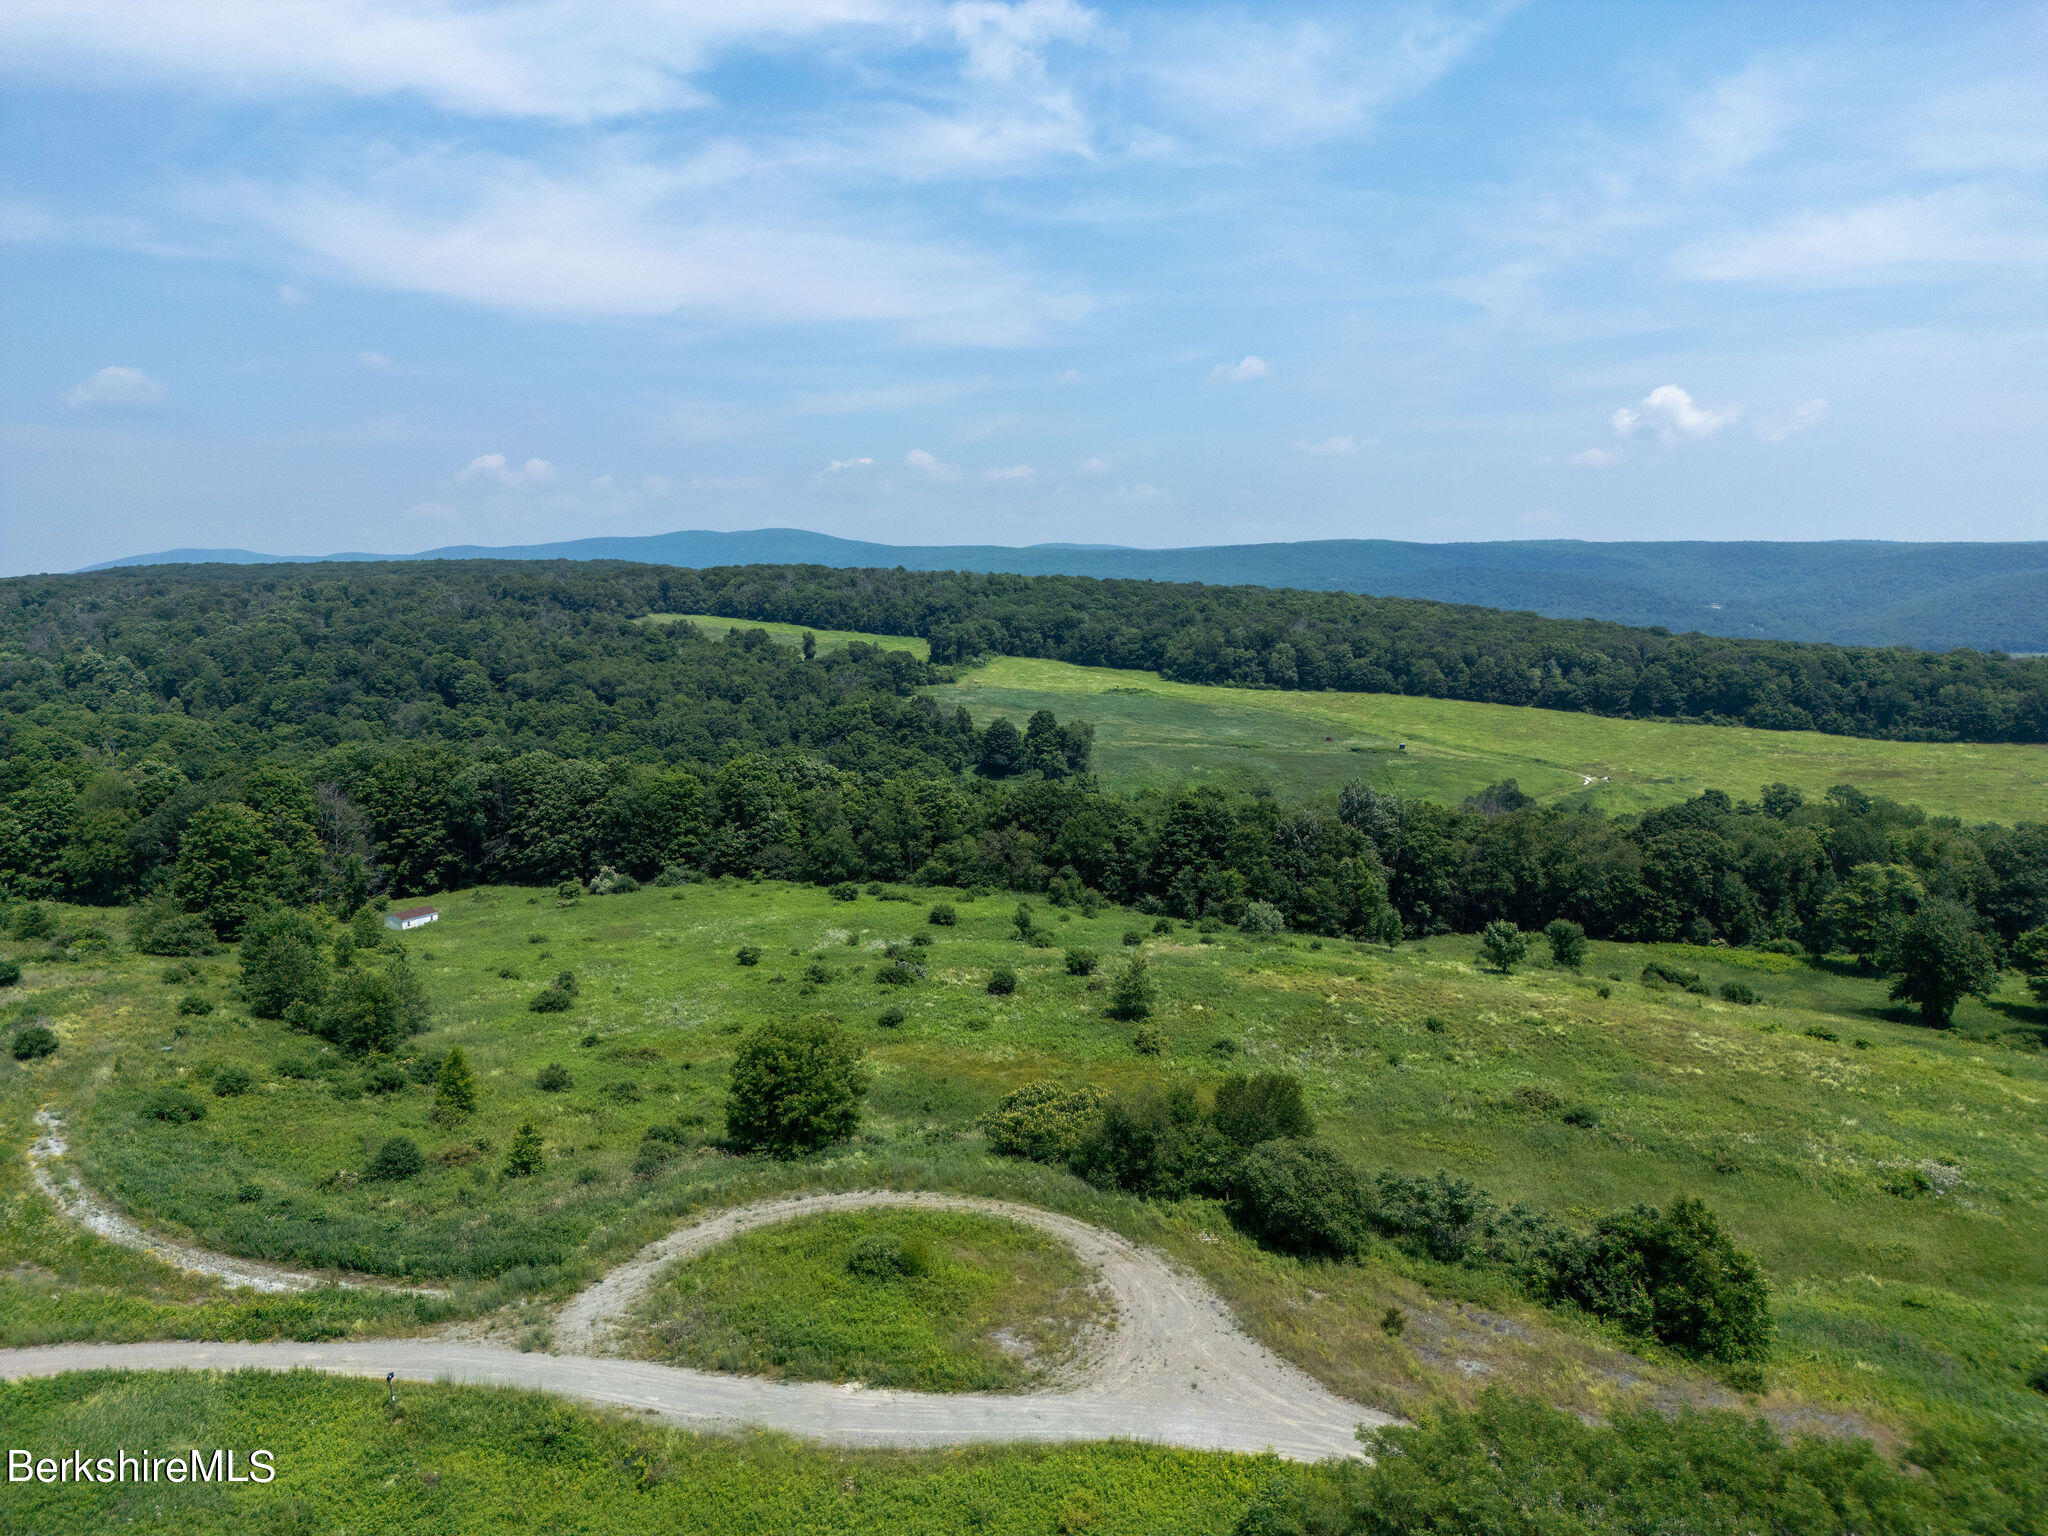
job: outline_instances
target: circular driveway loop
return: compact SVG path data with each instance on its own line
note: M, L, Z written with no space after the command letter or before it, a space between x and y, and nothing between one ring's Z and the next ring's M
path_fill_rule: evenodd
M635 1410L693 1429L767 1428L834 1444L875 1447L1122 1438L1210 1450L1276 1453L1299 1461L1357 1456L1356 1429L1395 1422L1391 1416L1344 1400L1246 1335L1220 1298L1198 1277L1109 1231L1035 1207L979 1197L880 1190L795 1196L726 1210L663 1238L563 1305L555 1328L559 1355L430 1338L329 1342L72 1344L0 1351L0 1378L17 1379L83 1369L312 1369L331 1373L542 1390L606 1408ZM929 1393L733 1376L611 1357L612 1329L666 1266L753 1228L806 1215L880 1205L973 1211L1028 1224L1070 1243L1114 1297L1118 1317L1070 1387L1026 1394Z

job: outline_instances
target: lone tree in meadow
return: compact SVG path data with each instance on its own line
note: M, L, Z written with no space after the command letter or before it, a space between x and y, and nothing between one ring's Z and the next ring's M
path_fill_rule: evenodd
M1484 959L1503 975L1511 973L1514 967L1526 958L1529 945L1528 937L1513 923L1498 919L1487 923L1481 937L1481 948Z
M1913 1002L1921 1009L1923 1023L1942 1030L1950 1026L1955 1007L1966 996L1987 996L1997 983L1997 958L1989 942L1971 926L1970 913L1953 902L1932 899L1921 906L1888 944L1878 963L1894 979L1890 993L1893 1000Z
M1111 987L1107 1011L1110 1017L1126 1021L1142 1020L1150 1015L1155 997L1153 985L1148 974L1145 958L1141 952L1133 952L1120 969Z
M851 1136L857 1128L868 1077L859 1047L837 1026L821 1020L775 1021L758 1026L741 1042L731 1073L726 1109L727 1136L739 1147L783 1157L800 1156Z
M520 1126L508 1150L504 1171L507 1177L530 1177L540 1172L543 1163L544 1149L541 1137L530 1121Z
M450 1050L437 1072L434 1117L438 1120L452 1120L472 1114L477 1108L478 1096L475 1078L462 1050L458 1047Z
M1553 962L1558 968L1576 971L1582 967L1588 951L1587 937L1581 925L1568 919L1558 918L1546 925L1542 933L1550 946Z

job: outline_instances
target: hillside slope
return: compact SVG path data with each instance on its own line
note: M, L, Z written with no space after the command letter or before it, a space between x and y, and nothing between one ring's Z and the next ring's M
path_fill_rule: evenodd
M900 546L845 539L799 529L773 528L732 532L693 530L641 537L594 538L521 546L448 546L410 555L276 556L241 550L182 549L129 557L90 568L173 563L303 563L321 560L422 559L618 559L692 567L765 563L1090 576L1345 591L1427 599L1713 634L1945 650L1963 647L2020 652L2048 652L2048 543L1918 544L1853 541L1806 543L1516 541L1432 544L1379 540L1337 540L1158 549L1057 544Z

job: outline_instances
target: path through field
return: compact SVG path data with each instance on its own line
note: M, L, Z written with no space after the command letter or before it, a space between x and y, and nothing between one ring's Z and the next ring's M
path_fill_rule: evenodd
M165 1342L58 1345L0 1351L0 1378L13 1379L87 1369L311 1369L335 1374L509 1386L551 1392L603 1407L641 1410L666 1422L705 1430L754 1425L838 1444L873 1447L1126 1438L1211 1450L1272 1451L1297 1460L1358 1455L1356 1428L1392 1423L1391 1416L1345 1401L1244 1334L1221 1299L1198 1277L1106 1230L1034 1207L981 1198L881 1190L791 1197L724 1211L660 1240L564 1305L556 1328L563 1355L429 1337L318 1343ZM972 1210L1029 1224L1071 1243L1115 1298L1116 1320L1071 1387L1028 1394L938 1394L731 1376L605 1356L612 1329L666 1265L754 1227L804 1215L878 1205Z

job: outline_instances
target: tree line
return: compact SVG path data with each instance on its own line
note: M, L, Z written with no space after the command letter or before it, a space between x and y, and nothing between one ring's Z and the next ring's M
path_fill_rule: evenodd
M802 650L739 627L721 636L631 620L602 569L476 562L440 568L318 568L254 577L211 570L126 573L114 585L11 582L0 650L0 892L94 903L165 901L227 937L265 901L355 909L374 895L409 896L482 882L552 884L616 870L630 877L761 876L830 883L880 880L1045 892L1057 901L1105 899L1161 914L1380 939L1569 921L1596 938L1837 947L1886 969L1916 945L1969 950L1958 973L1973 991L2002 963L2048 971L2048 842L2044 826L1971 828L1844 786L1814 804L1780 785L1739 802L1718 791L1632 817L1541 807L1505 783L1457 807L1397 798L1361 785L1301 806L1209 789L1130 795L1103 793L1089 774L1089 731L1048 714L982 725L916 691L947 674L915 656L862 644Z
M199 712L237 710L284 730L389 716L408 698L416 729L452 728L438 713L480 709L529 740L570 729L636 732L658 751L694 731L636 691L634 645L657 627L635 624L592 653L604 630L654 612L694 612L926 638L939 667L998 653L1159 672L1174 680L1264 688L1362 691L1521 705L1621 717L1678 719L1906 740L2048 742L2048 660L1962 650L1945 653L1726 638L1425 601L1331 592L1065 577L760 565L696 570L623 562L461 561L309 567L150 567L0 582L0 688L145 693ZM746 701L731 697L701 727L715 741ZM587 706L621 689L628 709L597 720ZM918 669L908 656L863 665Z
M999 654L1157 672L1178 681L1260 688L1361 691L1519 705L1630 718L1665 718L1904 740L2041 742L2048 739L2048 660L1962 650L1945 653L1719 637L1442 603L1342 593L1074 577L751 566L658 573L659 601L685 611L927 637L934 662L953 663Z

